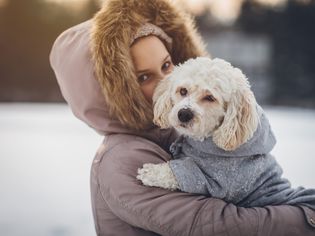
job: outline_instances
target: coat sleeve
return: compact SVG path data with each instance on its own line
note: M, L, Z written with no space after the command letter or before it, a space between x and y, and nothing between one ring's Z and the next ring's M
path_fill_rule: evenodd
M114 214L124 221L134 226L163 235L169 235L173 236L178 235L184 236L191 235L201 236L206 235L284 235L315 235L315 229L305 221L305 216L309 219L315 215L315 213L307 208L288 206L271 206L263 208L242 208L215 198L208 198L204 196L180 192L172 192L159 188L143 186L136 178L137 173L137 169L145 163L160 163L168 159L167 154L162 152L157 148L150 150L144 144L133 142L135 143L123 144L117 145L105 154L102 160L99 164L98 178L100 191L108 205Z

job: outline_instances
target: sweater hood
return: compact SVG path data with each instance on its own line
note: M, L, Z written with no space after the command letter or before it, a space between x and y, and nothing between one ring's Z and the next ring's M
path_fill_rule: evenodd
M179 63L189 58L206 54L203 43L194 28L191 18L183 14L168 1L139 0L135 1L129 0L107 0L93 19L82 23L71 28L62 33L55 41L50 54L50 62L56 76L62 94L75 116L102 135L118 133L138 135L156 141L168 136L173 130L162 130L153 125L151 117L152 109L151 105L147 104L133 73L133 67L129 53L128 37L133 29L145 21L155 24L163 29L174 41L174 48L171 54L175 63ZM139 125L145 123L146 129Z
M185 141L189 146L206 155L209 154L217 156L230 157L240 157L267 154L272 150L276 143L276 139L271 128L268 120L262 108L258 106L258 110L260 121L257 128L252 137L245 143L236 149L232 151L226 151L220 148L213 142L212 137L207 138L202 142L194 140L190 138L186 138Z

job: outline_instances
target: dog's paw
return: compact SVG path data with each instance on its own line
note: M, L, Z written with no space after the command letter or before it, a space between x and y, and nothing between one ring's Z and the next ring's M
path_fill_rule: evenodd
M153 164L148 163L143 165L143 168L139 168L138 171L137 179L142 181L143 184L148 186L159 187L172 190L178 189L178 184L168 164L169 163Z
M161 184L159 182L160 178L159 177L160 173L159 172L159 164L155 165L156 164L152 164L148 163L150 164L145 164L144 163L143 168L139 168L138 171L137 179L141 180L144 185L151 186L160 187Z

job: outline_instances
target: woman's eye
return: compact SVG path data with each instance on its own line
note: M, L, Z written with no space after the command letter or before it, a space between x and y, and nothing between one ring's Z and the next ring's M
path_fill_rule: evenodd
M180 91L180 95L185 96L186 96L188 92L186 88L181 88Z
M162 67L162 70L165 71L169 70L170 66L171 68L172 63L168 61L169 62L165 62Z
M207 95L209 96L204 97L204 100L211 102L214 102L216 99L211 95Z
M145 74L142 74L144 75L140 75L138 78L138 81L141 83L149 79L150 78L149 75Z

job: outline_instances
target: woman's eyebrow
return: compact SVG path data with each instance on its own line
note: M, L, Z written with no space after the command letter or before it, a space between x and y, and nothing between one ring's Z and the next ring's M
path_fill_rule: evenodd
M138 74L146 73L150 71L149 69L144 69L146 70L139 70L135 72Z
M148 69L144 69L146 70L137 70L136 73L139 74L150 72L150 70ZM170 56L169 54L167 55L166 56L162 61L163 62L167 60Z
M169 58L170 57L169 53L163 60L163 62Z

